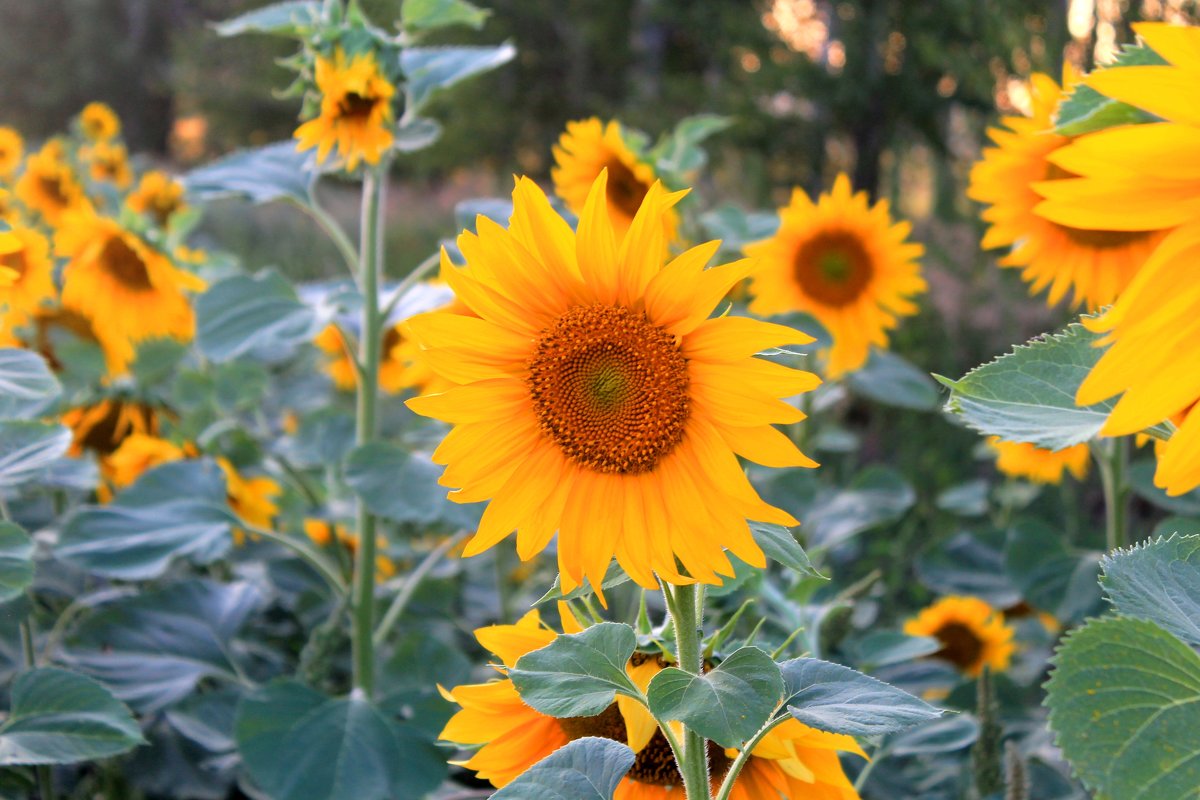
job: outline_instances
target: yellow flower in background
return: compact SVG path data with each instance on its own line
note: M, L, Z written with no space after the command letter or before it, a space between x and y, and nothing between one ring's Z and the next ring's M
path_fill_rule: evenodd
M91 178L96 181L113 183L118 189L127 189L132 181L132 172L129 165L128 154L125 145L108 142L99 142L89 147L81 148L80 157L88 166Z
M999 471L1008 476L1045 484L1061 484L1064 471L1068 471L1078 480L1084 479L1088 473L1090 461L1090 451L1086 443L1055 451L1038 447L1028 443L1002 441L998 436L988 438L988 444L996 453L996 466Z
M57 293L53 278L53 266L48 239L37 231L29 228L15 228L9 232L0 234L0 268L11 273L11 279L0 295L0 305L6 320L19 324L25 321L44 301L54 298Z
M377 164L394 141L392 101L396 88L381 70L373 52L359 53L348 59L340 46L332 59L317 57L315 74L316 82L322 96L319 116L299 126L295 132L298 151L317 147L317 161L325 162L334 148L346 162L346 168L353 171L362 160L371 165Z
M89 318L73 310L56 305L38 307L29 317L7 314L0 316L0 346L22 347L36 351L43 356L54 371L61 371L64 365L57 348L66 338L97 345L103 354L109 374L114 376L123 373L134 356L133 346L126 340L102 337Z
M441 479L457 502L491 501L465 554L479 554L517 531L517 552L524 561L546 548L556 533L561 582L566 592L588 579L598 588L614 554L635 582L652 589L656 573L674 584L694 580L715 584L734 573L726 548L751 565L765 566L765 557L749 532L746 518L794 526L792 516L765 503L749 483L735 455L770 466L815 466L775 425L800 421L804 414L781 399L812 390L820 380L814 375L754 357L761 350L811 339L787 327L741 317L708 318L730 287L746 277L751 265L744 261L705 270L720 243L700 244L663 266L664 218L681 196L652 186L625 238L616 238L606 207L606 172L595 183L575 233L531 180L520 178L514 192L514 212L508 229L480 216L477 232L458 237L467 268L453 268L443 250L444 277L474 316L437 312L414 316L405 324L433 371L457 385L443 392L407 401L412 410L454 425L432 458L447 467Z
M0 221L7 223L11 226L15 226L19 223L21 215L14 198L13 194L7 189L0 188Z
M166 227L172 215L186 209L185 188L181 182L164 172L152 169L143 175L134 191L126 199L127 206L134 212L148 216L160 227Z
M30 156L26 163L24 171L16 184L15 190L18 197L27 208L39 214L50 227L57 227L68 212L81 211L90 207L81 187L69 164L63 158L61 144L53 141L48 143L37 153Z
M126 437L115 451L105 459L104 468L105 476L115 488L120 489L133 484L141 475L157 466L195 456L195 449L187 445L182 446L150 434L134 433Z
M1054 305L1071 290L1076 305L1083 303L1090 311L1112 303L1148 258L1164 233L1157 227L1141 231L1081 229L1054 222L1033 211L1044 198L1033 186L1073 178L1075 174L1053 162L1054 154L1069 143L1070 139L1053 133L1055 111L1065 92L1048 76L1035 73L1030 84L1033 106L1033 117L1009 116L1001 121L1008 129L993 128L988 132L996 147L985 148L982 160L973 166L968 196L989 206L981 215L990 225L981 245L986 248L1012 247L1011 253L999 262L1001 266L1020 268L1032 294L1047 290L1047 304ZM1069 91L1076 78L1070 74L1064 76L1064 87Z
M614 800L685 800L682 783L668 742L646 709L630 698L620 697L598 716L557 719L543 715L523 703L509 678L479 684L465 685L442 691L446 699L462 707L439 734L443 740L478 749L461 765L498 787L503 787L540 760L575 739L591 735L627 743L636 754L636 760L615 791ZM754 750L737 781L731 797L740 800L776 800L780 797L856 800L858 796L843 772L838 755L841 751L866 756L852 737L818 731L791 719L768 734ZM475 638L502 661L501 673L514 666L521 655L552 643L556 633L543 625L537 611L531 611L515 625L498 625L477 629ZM638 652L625 667L632 681L644 690L654 676L666 665L660 655ZM709 747L709 765L713 784L719 784L738 752ZM565 632L580 631L577 621L560 605Z
M113 110L106 104L99 102L92 102L85 106L80 115L79 120L81 130L85 137L95 142L105 142L114 138L120 133L121 127L119 118Z
M907 222L892 223L886 199L871 206L865 192L853 193L848 176L840 174L831 192L820 195L815 204L801 189L794 189L790 204L779 210L780 226L773 238L745 246L745 254L760 261L752 276L750 310L765 317L799 310L810 313L827 329L833 340L825 368L828 376L835 379L866 364L872 346L887 347L888 331L896 327L899 317L916 314L917 308L910 298L928 288L916 260L924 253L923 246L907 241L912 226Z
M19 166L23 157L24 145L21 135L11 127L0 126L0 181L5 181L11 178Z
M306 536L318 546L327 547L336 541L346 548L352 559L356 553L359 540L357 534L350 532L342 523L330 523L329 521L310 518L304 521L303 525ZM382 581L394 577L398 571L395 562L381 552L376 558L376 579ZM382 536L376 536L378 550L386 547L388 541Z
M159 431L159 413L154 407L141 402L116 398L109 398L90 405L73 408L62 414L62 423L73 431L73 441L67 455L78 457L86 451L92 452L103 458L110 456L131 436L140 435L157 436Z
M1014 630L1005 623L1004 615L979 598L966 596L948 596L942 598L905 623L903 629L906 634L913 636L926 636L938 639L944 646L932 656L952 663L969 676L978 676L985 666L994 671L1002 671L1008 668L1015 649L1013 641Z
M552 170L555 192L576 215L582 214L595 181L603 169L608 171L606 191L609 212L616 235L621 238L629 228L657 176L652 166L639 160L638 156L624 141L620 125L616 120L605 123L594 117L586 120L568 122L566 129L553 149L556 166ZM672 209L663 216L664 240L668 245L674 238L679 215Z
M90 212L68 216L56 239L56 254L68 259L64 272L63 305L89 317L102 336L121 339L134 343L150 338L171 337L185 341L193 337L194 315L186 292L204 290L206 283L197 276L175 267L167 257L135 233L122 227L117 221Z
M331 323L324 328L314 340L314 344L328 356L326 369L338 390L353 391L358 383L353 356L346 348L343 338L336 325ZM406 362L398 357L397 350L404 338L399 325L393 325L385 330L381 345L379 375L379 385L382 390L391 393L396 393L416 384L408 374Z
M227 500L232 511L242 520L251 526L262 529L269 529L275 516L279 513L279 508L272 500L282 494L282 489L276 481L266 476L245 477L239 473L229 460L223 457L217 457L216 462L226 477ZM244 542L245 533L239 529L234 529L233 534L235 542L240 545Z

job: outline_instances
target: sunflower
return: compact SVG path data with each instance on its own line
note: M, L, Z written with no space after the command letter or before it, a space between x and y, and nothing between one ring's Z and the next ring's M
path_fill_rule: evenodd
M828 330L833 339L826 366L828 377L837 378L862 366L868 359L871 345L887 347L889 330L896 326L898 317L916 314L917 308L910 298L927 288L916 260L924 253L923 246L906 241L912 226L908 222L891 223L886 199L871 207L865 192L853 193L848 177L840 173L830 193L822 194L815 205L801 189L794 190L790 204L780 210L780 228L772 238L745 246L745 254L760 261L752 277L750 310L763 316L802 310L811 314Z
M358 536L347 529L344 524L309 518L304 521L304 530L309 539L319 546L327 547L336 541L347 550L352 558L358 550ZM376 578L380 581L388 580L396 575L397 569L395 562L385 555L380 554L376 556ZM377 548L381 549L386 546L386 538L377 535Z
M322 57L317 58L315 75L317 86L322 96L319 116L301 125L295 132L298 151L318 147L317 160L324 163L335 146L350 171L363 160L372 165L377 164L395 140L391 127L394 114L392 104L395 86L380 69L373 52L359 53L348 60L344 51L338 47L332 60Z
M159 227L166 227L172 215L188 208L184 200L185 188L182 183L166 173L152 169L143 175L134 191L130 193L126 200L128 207L137 213L149 216Z
M817 376L754 357L760 350L812 339L791 328L741 317L707 318L728 290L750 272L746 260L705 270L720 243L699 244L663 266L663 220L682 193L669 194L655 183L623 240L615 237L605 201L607 172L600 172L574 233L532 181L522 177L514 190L514 212L508 229L480 216L477 231L457 238L468 266L456 270L442 251L444 274L459 298L475 316L438 312L415 315L405 324L433 371L456 385L448 390L407 401L414 411L455 425L432 457L447 467L441 479L457 502L491 501L465 554L481 553L517 530L517 551L525 561L546 547L557 530L559 567L565 592L589 579L598 588L613 555L640 586L657 587L655 573L672 582L700 581L713 584L734 573L725 548L752 565L764 566L764 555L750 534L746 518L794 526L792 516L763 502L749 483L734 454L771 466L816 466L771 424L797 422L804 414L780 399L811 390L820 382Z
M62 415L62 423L73 431L73 441L67 455L78 457L86 451L94 453L103 459L115 453L129 437L137 435L158 436L160 412L152 406L141 402L114 398L106 398L94 404L72 408Z
M337 388L344 391L353 391L358 382L353 356L347 349L342 335L336 325L330 323L314 338L314 344L328 356L326 370ZM403 351L397 351L404 339L400 325L393 325L385 329L381 345L381 358L379 368L379 385L382 390L391 393L397 393L406 388L416 385L415 376L409 374L408 361L402 358Z
M968 676L978 676L985 666L994 671L1002 671L1008 668L1015 648L1012 641L1014 632L1005 622L1004 615L979 598L966 596L948 596L942 598L905 623L903 629L907 635L933 637L941 642L942 648L932 656L952 663Z
M440 739L478 749L462 765L497 787L505 786L535 763L571 741L590 735L627 743L637 755L633 766L618 785L613 800L684 800L684 789L668 742L645 708L630 698L617 697L611 706L597 716L557 719L543 715L524 704L508 678L441 691L447 700L462 707L441 731ZM866 756L852 737L818 731L792 719L775 728L754 750L738 778L731 796L735 800L776 800L781 796L819 800L856 800L858 796L844 773L837 753L846 752ZM501 672L513 667L523 654L550 644L556 633L544 625L535 609L514 625L497 625L476 630L478 642L502 660ZM625 667L630 677L642 690L665 665L661 655L637 652ZM720 783L738 751L724 750L710 742L708 754L713 783ZM577 620L560 604L564 630L571 633L580 631Z
M0 126L0 182L10 179L20 165L23 155L23 140L20 134L12 128Z
M127 340L103 335L89 318L76 311L55 304L42 306L27 316L6 315L0 319L0 346L22 347L36 351L43 356L54 371L62 371L65 366L58 349L65 338L93 344L99 347L104 356L108 373L113 376L123 374L134 357L134 349Z
M1041 448L1028 443L1003 441L997 436L990 436L987 444L996 452L996 467L1002 473L1013 478L1022 478L1036 483L1053 484L1061 483L1064 471L1068 471L1078 480L1082 480L1087 476L1090 462L1090 451L1086 443L1073 446L1057 451Z
M48 239L37 231L29 228L16 228L5 234L0 234L0 268L11 273L11 281L0 295L0 308L4 309L5 319L20 324L46 300L55 297L56 293L53 277L53 264L50 258Z
M121 127L119 118L109 105L99 102L92 102L85 106L79 117L80 129L86 138L95 142L106 142L114 138L120 133Z
M56 237L56 254L69 259L64 271L63 305L89 317L102 334L134 343L150 338L171 337L185 341L193 337L194 315L185 292L204 290L206 283L196 275L175 267L167 257L139 236L113 220L89 212L69 216Z
M283 493L277 481L265 476L249 477L242 476L227 458L217 456L216 461L225 476L227 500L231 510L248 525L265 530L270 527L279 510L273 499ZM236 528L232 531L235 542L240 545L244 542L245 532Z
M91 177L94 181L111 183L120 189L127 189L132 181L132 173L129 165L128 152L124 145L108 142L98 142L92 146L81 148L80 157L88 166Z
M1132 279L1162 237L1162 231L1089 230L1056 223L1037 215L1033 210L1044 199L1033 186L1076 177L1073 173L1054 162L1054 154L1070 142L1069 138L1053 133L1053 115L1064 93L1049 75L1035 74L1030 85L1034 112L1031 117L1007 117L1002 120L1007 129L990 129L989 134L996 146L984 150L983 158L972 169L968 196L989 206L981 215L990 225L982 243L985 248L1012 247L1011 253L1000 262L1001 266L1022 268L1022 278L1029 283L1031 294L1048 288L1047 303L1053 306L1071 289L1076 303L1094 309L1111 303ZM1069 71L1064 77L1064 87L1069 89L1075 78Z
M575 214L582 214L597 176L605 169L609 173L606 194L609 213L616 236L620 238L625 235L651 187L657 178L653 167L643 161L625 142L619 122L611 121L606 124L594 117L586 120L568 122L566 129L553 149L556 166L551 170L555 191ZM669 244L675 237L678 215L672 208L663 218L664 242Z
M26 163L25 168L15 187L17 196L27 208L38 213L50 227L57 227L68 212L79 211L90 207L81 187L69 164L63 158L61 145L51 140L39 152L30 156Z
M102 467L105 476L115 488L123 488L133 484L143 473L163 464L197 456L197 452L193 446L186 444L182 446L154 435L135 433L127 436L116 450L106 458Z
M16 226L21 221L21 214L13 195L9 190L0 188L0 222L6 223L10 226Z

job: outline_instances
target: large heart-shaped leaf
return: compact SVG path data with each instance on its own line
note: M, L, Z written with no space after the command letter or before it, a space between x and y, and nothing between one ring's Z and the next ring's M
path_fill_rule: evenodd
M287 0L262 7L214 25L214 28L219 35L227 37L250 33L259 33L290 36L294 36L310 29L319 18L321 6L320 0Z
M57 396L61 391L61 387L42 356L33 351L15 348L1 348L0 353L0 419L24 417L33 412L47 401Z
M443 468L432 463L427 456L411 453L396 445L383 442L374 442L355 449L348 457L345 472L346 482L374 514L399 522L426 526L439 523L450 526L474 529L482 512L482 504L458 505L446 499L447 490L437 482Z
M509 43L494 46L412 47L403 50L400 57L401 68L406 77L406 89L410 106L406 113L415 114L426 104L433 93L450 87L469 77L494 69L510 61L516 54L515 47Z
M0 488L14 487L37 479L58 459L66 453L72 441L71 430L61 425L30 421L8 421L0 421Z
M0 522L0 603L6 602L21 595L32 582L34 574L33 553L33 541L25 531L17 525L7 522Z
M1101 563L1104 574L1101 582L1118 612L1125 615L1149 620L1193 645L1200 646L1200 534L1159 539L1127 550L1118 550L1104 557Z
M258 204L284 199L302 205L309 204L309 191L316 177L311 154L297 151L295 141L284 141L253 149L241 150L190 172L183 179L189 195L200 202L227 197L240 197Z
M551 644L523 655L509 674L523 701L541 713L558 718L597 715L613 703L617 692L635 697L641 694L626 673L626 665L636 649L636 635L630 626L618 623L601 623L576 634L558 636Z
M274 270L266 270L254 276L238 275L223 280L211 287L196 300L197 344L207 357L218 363L228 361L248 353L260 353L273 359L286 356L295 345L309 340L315 335L319 322L314 310L299 300L294 288Z
M634 764L635 756L632 750L624 744L610 739L591 737L584 737L571 742L535 764L504 788L492 795L492 800L611 800L622 779Z
M844 666L810 658L799 658L779 664L786 684L788 710L796 720L820 730L857 736L874 736L900 731L940 716L943 712L920 699L888 684Z

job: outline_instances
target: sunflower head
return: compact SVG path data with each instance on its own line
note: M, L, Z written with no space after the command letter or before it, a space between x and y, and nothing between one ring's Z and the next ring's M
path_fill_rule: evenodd
M70 166L63 158L61 144L52 140L26 161L25 169L16 184L16 194L26 208L38 214L51 227L57 228L67 214L91 208L81 186Z
M780 210L780 228L772 238L746 246L745 253L759 261L752 278L750 310L766 316L802 310L811 314L829 331L833 340L826 366L827 375L835 378L861 367L868 359L871 346L887 347L889 330L896 326L899 318L917 313L912 298L927 288L916 259L924 253L921 245L908 242L911 226L906 222L893 223L884 199L871 206L865 192L853 192L847 175L837 177L831 193L822 194L814 204L802 190L794 189L790 204Z
M149 217L160 227L166 227L172 215L186 209L187 205L184 199L185 189L182 183L166 173L158 170L151 170L144 174L135 189L127 198L126 202L129 208L135 212Z
M55 297L56 293L53 277L53 263L50 257L48 239L32 228L15 228L9 232L0 234L0 265L10 276L7 288L0 295L0 306L4 307L11 321L22 322L46 301Z
M943 647L933 656L952 663L967 675L978 676L985 666L994 671L1002 671L1008 668L1015 648L1013 641L1014 630L1005 623L1004 615L979 598L963 596L948 596L937 601L904 624L904 633L914 636L926 636L936 638Z
M103 459L113 455L129 437L136 435L158 436L160 414L154 407L140 402L116 398L108 398L91 405L72 408L62 415L62 423L73 431L73 442L68 454L75 458L87 451L95 453Z
M268 529L279 510L273 499L282 494L282 489L276 481L266 476L249 477L243 476L228 459L219 456L216 460L226 479L227 500L232 511L241 519L253 527ZM240 543L242 537L240 533L234 537Z
M416 345L407 344L400 324L387 327L383 333L380 352L379 385L383 391L395 394L404 389L418 385L423 373L427 371L413 365L411 349ZM347 348L345 340L336 325L330 323L313 340L314 345L327 355L326 370L338 390L353 391L358 382L353 355Z
M104 475L115 488L123 488L132 484L143 474L153 468L163 464L194 456L196 451L187 445L181 446L155 435L139 433L132 433L126 437L116 449L105 459L102 469Z
M85 106L79 117L80 130L86 138L94 142L106 142L113 139L120 133L121 127L119 118L110 106L101 102L92 102Z
M750 272L747 261L705 269L719 243L701 244L665 263L664 220L680 197L653 185L624 237L616 236L607 204L607 173L602 171L593 186L574 232L532 181L519 179L514 194L514 214L507 229L481 216L476 233L464 233L457 242L468 263L459 270L443 252L445 278L472 315L436 312L414 316L404 325L432 370L452 385L447 390L408 401L413 411L454 425L432 458L447 467L441 479L456 502L490 501L466 555L486 550L517 530L517 552L526 560L546 547L557 531L560 573L567 592L587 578L598 588L613 556L642 586L656 587L656 573L668 581L718 583L733 572L726 548L751 565L765 565L764 556L750 534L746 519L795 525L795 518L765 503L748 481L736 455L771 466L816 466L772 425L798 421L804 416L784 399L813 389L818 377L755 357L761 350L812 339L790 328L736 316L708 318L729 289Z
M0 126L0 181L7 180L14 174L21 162L23 155L23 140L20 134L14 129L10 127Z
M593 185L601 172L607 170L606 198L612 225L618 236L625 235L651 187L657 179L653 167L641 160L625 141L620 123L616 121L605 123L595 117L585 120L569 122L553 150L555 164L552 173L556 193L575 214L582 213ZM672 209L661 219L666 243L673 241L678 221L678 214Z
M682 781L666 738L647 710L633 699L618 695L613 704L596 716L557 719L545 716L524 704L507 677L487 683L461 686L442 691L446 699L462 707L443 728L441 739L477 749L462 765L499 788L506 785L538 761L573 740L587 736L606 738L627 744L637 754L633 765L617 787L615 797L648 800L684 800ZM769 800L781 796L858 800L842 769L837 751L864 755L853 738L820 732L791 719L778 727L755 748L731 795L739 800ZM501 673L514 666L523 654L550 644L557 634L543 624L537 611L532 611L514 625L497 625L476 630L477 640L501 660ZM668 664L660 653L637 652L626 665L626 671L633 683L644 691L653 677ZM714 785L722 780L738 752L708 744L709 769ZM560 604L564 632L571 633L581 630L577 620Z
M1087 477L1090 461L1090 452L1086 443L1055 451L1038 447L1028 443L1002 441L998 436L988 438L988 445L996 452L996 467L1002 473L1013 478L1021 478L1037 483L1060 484L1065 470L1079 480Z
M362 160L371 165L377 164L395 140L392 126L394 113L392 104L396 89L392 81L381 68L373 51L349 55L339 46L332 57L317 56L315 78L321 96L319 116L303 124L295 131L298 151L317 147L317 160L324 163L334 149L346 163L346 168L353 171Z
M88 166L91 177L94 181L111 183L120 189L125 189L131 184L132 176L126 147L122 144L102 141L81 149L80 154L81 158Z

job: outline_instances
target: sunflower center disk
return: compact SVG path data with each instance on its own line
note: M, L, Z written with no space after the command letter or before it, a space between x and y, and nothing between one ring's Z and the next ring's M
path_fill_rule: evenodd
M975 633L967 626L960 623L948 623L936 631L935 636L943 645L942 649L937 652L935 656L953 663L963 669L968 669L978 662L983 652L983 643Z
M649 187L639 180L633 171L620 160L614 158L605 165L608 171L606 193L609 204L619 210L626 216L631 219L635 217L648 191Z
M49 176L42 176L38 178L38 184L44 194L55 206L60 207L68 205L69 201L63 182L60 178Z
M857 300L871 280L874 270L872 260L859 238L848 232L830 232L821 234L802 244L796 254L793 265L795 277L806 294L827 305L838 307L847 305Z
M27 262L24 249L15 252L4 254L0 254L0 266L9 268L17 272L19 276L23 276L27 267Z
M369 117L376 104L376 99L353 92L348 92L340 101L338 105L339 116L359 120L364 120Z
M141 256L120 236L113 236L107 241L100 255L102 265L106 272L127 288L138 290L151 289L152 283L146 265Z
M649 472L681 442L689 412L689 380L687 363L673 335L648 321L644 314L620 306L596 305L573 307L542 333L529 364L528 384L540 429L575 463L601 473L634 474Z
M1102 250L1119 248L1145 239L1151 236L1152 232L1138 231L1085 230L1055 223L1057 227L1077 245ZM1051 181L1074 178L1079 176L1052 163L1047 162L1044 180Z

